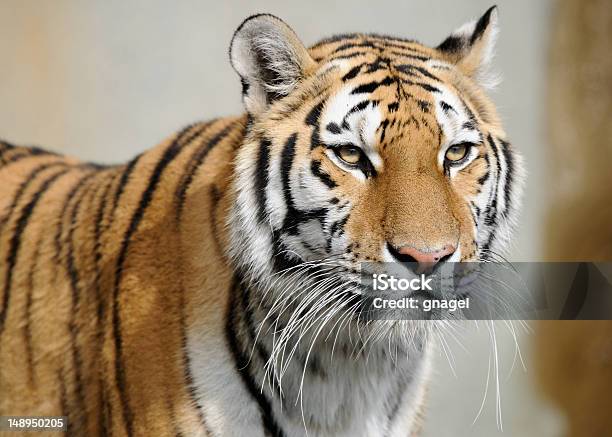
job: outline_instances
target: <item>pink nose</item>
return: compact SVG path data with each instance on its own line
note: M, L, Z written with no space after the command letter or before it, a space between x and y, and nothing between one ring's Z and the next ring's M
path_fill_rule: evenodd
M396 253L400 255L395 257L401 262L409 262L416 263L417 267L416 273L422 273L431 272L438 263L450 257L456 250L455 246L451 244L446 244L441 250L428 251L424 251L410 246L406 246L396 249Z

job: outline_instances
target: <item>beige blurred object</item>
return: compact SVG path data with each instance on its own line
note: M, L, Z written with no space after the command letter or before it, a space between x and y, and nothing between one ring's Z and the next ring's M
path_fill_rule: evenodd
M612 159L612 84L612 3L608 0L562 0L558 3L551 41L551 52L549 82L549 96L550 100L548 126L550 142L550 176L557 182L554 202L549 214L547 230L547 257L552 260L612 260L612 172L610 166Z
M547 222L545 243L547 260L612 260L612 130L612 58L610 54L612 39L612 3L608 0L561 0L557 6L551 43L549 98L550 177L559 184ZM609 408L612 403L612 321L564 321L560 322L541 322L538 327L535 343L539 377L543 391L560 408L567 418L569 436L612 436L612 415Z

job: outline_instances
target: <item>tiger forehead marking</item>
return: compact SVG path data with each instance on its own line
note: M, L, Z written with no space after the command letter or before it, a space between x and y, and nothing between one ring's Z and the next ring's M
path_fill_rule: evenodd
M452 67L447 63L435 58L430 49L415 43L408 43L388 38L362 36L357 42L336 41L342 51L350 48L364 50L354 59L328 61L321 69L325 72L330 64L342 70L342 86L339 91L335 92L325 106L322 125L326 127L321 139L330 142L356 142L353 138L364 131L364 126L374 126L369 141L362 142L367 149L386 148L385 139L393 141L396 136L411 133L423 126L429 130L432 135L445 136L443 146L453 140L478 143L480 139L473 113L460 98L445 74Z

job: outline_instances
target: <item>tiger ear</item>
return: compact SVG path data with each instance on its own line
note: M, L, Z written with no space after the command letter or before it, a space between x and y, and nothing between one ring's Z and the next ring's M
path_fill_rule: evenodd
M482 86L486 88L493 88L499 81L498 77L490 70L490 66L494 51L498 30L498 19L497 6L492 6L479 19L468 22L456 30L437 47L445 59L454 64L466 75L473 78Z
M240 77L243 87L243 98L247 111L253 115L264 111L270 103L289 94L315 65L315 61L311 58L307 50L291 28L277 17L267 14L261 14L249 17L241 24L234 34L230 47L230 60L233 67Z

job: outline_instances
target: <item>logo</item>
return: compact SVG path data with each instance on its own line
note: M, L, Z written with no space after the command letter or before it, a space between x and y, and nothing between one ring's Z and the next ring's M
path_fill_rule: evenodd
M403 278L399 278L399 279L387 274L373 274L373 288L377 291L432 291L432 287L431 285L432 277L428 278L423 274L416 278L411 279Z

